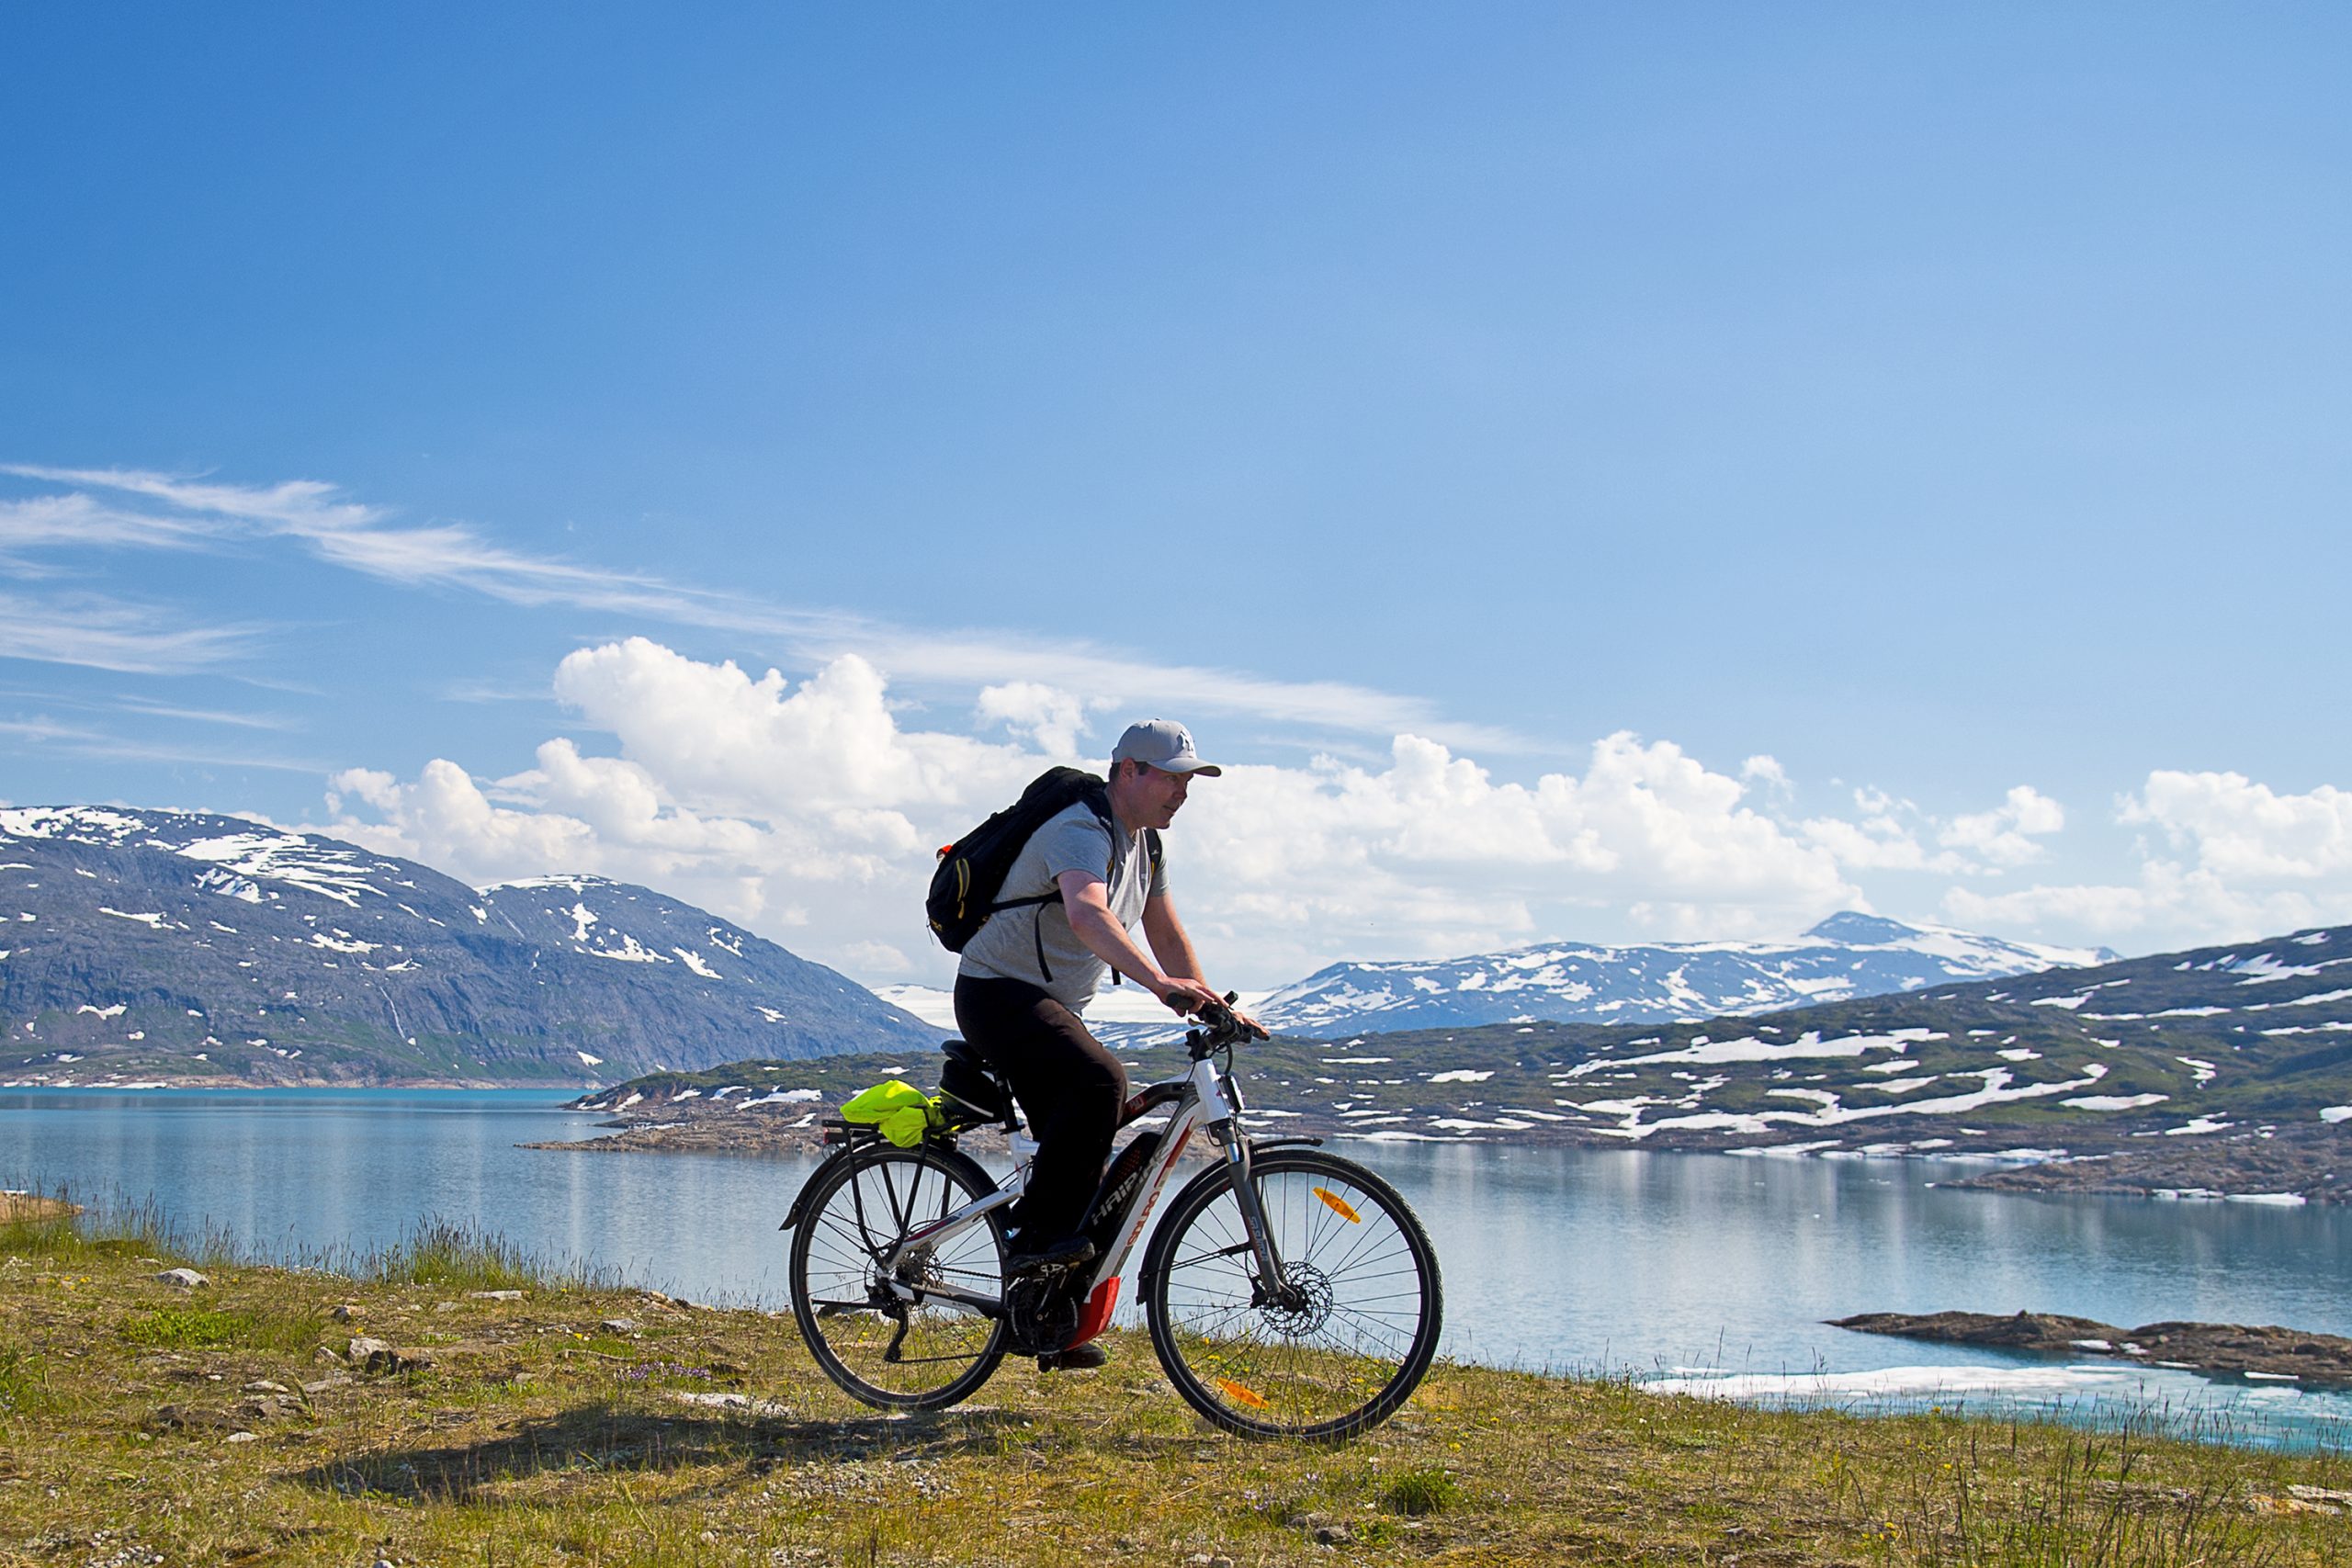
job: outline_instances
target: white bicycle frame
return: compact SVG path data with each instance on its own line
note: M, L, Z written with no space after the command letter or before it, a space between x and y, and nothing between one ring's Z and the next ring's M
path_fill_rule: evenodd
M1076 1343L1091 1337L1106 1325L1116 1303L1121 1273L1193 1133L1204 1127L1222 1149L1262 1282L1283 1279L1280 1262L1261 1215L1250 1175L1250 1149L1238 1122L1244 1106L1238 1090L1206 1055L1193 1061L1185 1077L1148 1087L1130 1102L1147 1108L1173 1100L1175 1106L1154 1155L1148 1185L1131 1199L1115 1239L1097 1258L1086 1279ZM1010 1144L1018 1163L1007 1180L995 1190L914 1231L880 1261L879 1275L891 1294L911 1304L941 1300L1001 1316L1003 1301L949 1287L911 1283L903 1276L920 1276L922 1270L910 1266L920 1253L978 1223L991 1211L1012 1202L1025 1191L1037 1143L1016 1132Z

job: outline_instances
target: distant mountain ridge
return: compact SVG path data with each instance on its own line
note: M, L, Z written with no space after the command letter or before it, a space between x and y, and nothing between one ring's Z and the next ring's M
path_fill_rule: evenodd
M2252 942L1710 1020L1661 1024L1505 1023L1394 1032L1341 1043L1287 1032L1250 1050L1245 1067L1251 1117L1259 1129L1363 1142L1566 1144L1833 1158L1962 1157L1973 1163L1958 1185L2086 1190L2281 1203L2352 1201L2352 927L2308 930ZM643 1122L612 1147L808 1147L825 1109L878 1077L924 1076L938 1059L871 1056L812 1063L741 1062L700 1075L650 1075L579 1102ZM1137 1083L1181 1069L1175 1052L1129 1036L1121 1043Z
M1436 1118L1382 1121L1370 1136L1499 1135L1540 1128L1573 1141L1824 1156L1997 1155L2027 1163L1974 1176L1963 1185L2094 1190L2288 1202L2346 1201L2352 1121L2352 928L2324 928L2249 942L1740 1017L1659 1026L1523 1025L1386 1035L1378 1044L1382 1062L1478 1059L1475 1071L1413 1075L1472 1086L1462 1106ZM1360 1083L1331 1089L1351 1120L1370 1106Z
M596 1083L662 1067L692 1068L750 1056L782 1059L935 1045L935 1032L840 975L707 912L644 888L593 877L537 878L478 890L427 867L320 835L207 814L68 807L0 810L0 1080L26 1083L155 1081Z
M1849 910L1831 916L1790 942L1724 942L1622 946L1555 942L1446 960L1340 964L1274 991L1258 1012L1269 1027L1289 1033L1377 1032L1544 1021L1645 1024L1761 1012L2114 960L2113 952L2018 943L1943 927L1920 927Z

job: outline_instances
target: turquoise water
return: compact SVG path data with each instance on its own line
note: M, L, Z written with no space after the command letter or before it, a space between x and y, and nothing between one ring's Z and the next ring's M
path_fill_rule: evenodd
M1971 1193L1932 1186L1956 1168L1928 1162L1782 1160L1614 1150L1361 1144L1342 1146L1391 1178L1426 1220L1445 1268L1448 1354L1489 1364L1614 1372L1698 1393L1889 1409L1933 1404L2106 1421L2150 1411L2252 1442L2352 1446L2352 1397L2098 1360L2054 1361L1856 1335L1820 1321L1867 1310L2051 1310L2131 1325L2165 1319L2267 1323L2352 1336L2352 1216L2341 1208ZM288 1260L394 1243L426 1215L475 1222L552 1259L577 1259L628 1280L701 1300L779 1306L785 1302L781 1217L813 1161L797 1156L601 1155L517 1149L518 1142L594 1137L597 1118L568 1111L548 1091L153 1091L0 1092L0 1186L68 1190L86 1201L156 1201L184 1225L219 1227L258 1253Z

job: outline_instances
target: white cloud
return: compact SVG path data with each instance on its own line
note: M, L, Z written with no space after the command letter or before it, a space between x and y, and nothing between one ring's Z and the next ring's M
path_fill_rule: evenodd
M1802 840L1833 857L1839 865L1852 871L1900 871L1955 874L1965 868L1960 857L1951 852L1932 853L1918 840L1918 829L1931 825L1914 804L1867 787L1854 789L1852 796L1859 818L1827 817L1807 819L1797 826Z
M1080 759L1077 737L1087 730L1087 707L1106 705L1101 698L1091 705L1078 695L1035 682L1015 682L984 687L978 694L976 711L984 724L1003 726L1017 735L1026 736L1045 754L1067 761Z
M1939 844L1973 855L1993 867L2012 868L2041 859L2045 849L2033 839L2061 832L2065 822L2063 807L2030 786L2020 784L2009 790L2002 806L1987 812L1955 817L1939 833Z
M1856 818L1827 817L1805 820L1797 829L1804 840L1831 854L1849 871L1900 871L1950 875L1993 874L2040 859L2044 848L2033 840L2064 829L2063 808L2028 784L2010 788L2001 805L1988 811L1939 819L1909 801L1867 786L1852 791ZM1938 847L1930 850L1923 836L1931 836Z
M184 548L201 545L213 532L194 520L156 517L111 508L81 492L0 501L0 559L17 576L40 575L40 570L24 552L63 547L115 547Z
M143 674L173 674L218 667L245 654L256 635L254 627L192 623L176 613L100 595L77 593L35 598L0 592L0 657Z
M876 667L843 655L804 682L691 660L644 637L575 651L557 670L559 699L617 742L618 757L586 756L568 739L543 743L532 769L483 784L444 760L409 782L355 769L334 777L335 829L479 882L556 872L592 872L661 886L864 976L944 975L950 962L929 945L919 911L932 849L1008 801L1046 763L1070 756L1078 701L1045 685L999 690L982 711L1024 730L1026 745L905 727ZM1585 771L1506 784L1435 740L1401 735L1383 765L1237 766L1195 789L1169 841L1182 908L1232 984L1284 981L1341 956L1430 955L1533 939L1629 905L1643 930L1679 937L1783 932L1860 899L1829 856L1743 804L1744 786L1667 744L1615 735L1595 745Z
M1 473L86 490L14 503L27 509L46 505L101 521L77 534L61 527L40 528L38 514L26 524L27 542L123 547L196 544L234 537L284 537L298 541L329 562L391 582L463 586L506 602L640 611L694 624L747 626L748 607L729 614L727 597L673 587L650 577L525 554L498 546L464 524L395 525L387 509L338 499L338 487L311 479L249 487L129 469L64 469L28 465L0 465ZM86 489L157 502L169 511L132 513L94 502Z
M2199 866L2236 882L2263 886L2299 886L2352 876L2352 794L2325 784L2305 795L2282 795L2234 773L2152 772L2140 795L2121 802L2118 819L2127 824L2148 824L2160 829L2173 847L2194 850Z
M390 509L343 499L337 487L311 479L253 487L139 470L0 465L0 473L70 489L67 493L11 501L0 514L0 551L79 546L187 547L254 537L290 539L331 563L395 584L455 586L520 606L564 605L607 611L775 640L813 669L854 653L898 681L965 691L1024 685L1091 694L1088 705L1251 716L1315 730L1386 736L1406 729L1492 750L1524 750L1528 743L1505 730L1449 722L1427 701L1336 682L1292 682L1214 667L1158 664L1081 639L1049 640L984 629L909 628L839 612L786 606L671 582L658 577L511 550L471 525L454 523L400 525ZM1037 733L1053 741L1082 732L1082 726L1057 719ZM92 491L146 503L145 510L95 499Z
M2137 878L2124 882L2041 886L1992 896L1955 888L1945 897L1946 911L1963 923L2045 931L2088 932L2109 941L2138 935L2142 946L2175 947L2249 940L2313 925L2352 922L2352 794L2325 784L2305 794L2282 794L2234 773L2158 771L2151 772L2142 790L2119 801L2117 821L2154 829L2154 838L2139 841Z

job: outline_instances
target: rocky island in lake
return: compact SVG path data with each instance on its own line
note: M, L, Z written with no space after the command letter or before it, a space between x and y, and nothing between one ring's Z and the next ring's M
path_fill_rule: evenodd
M1965 1312L1925 1314L1873 1313L1830 1320L1833 1325L1862 1332L1924 1340L2077 1358L2089 1355L2249 1380L2290 1382L2314 1388L2352 1388L2352 1338L2278 1327L2165 1321L2128 1329L2081 1317L2021 1311L2010 1316Z

